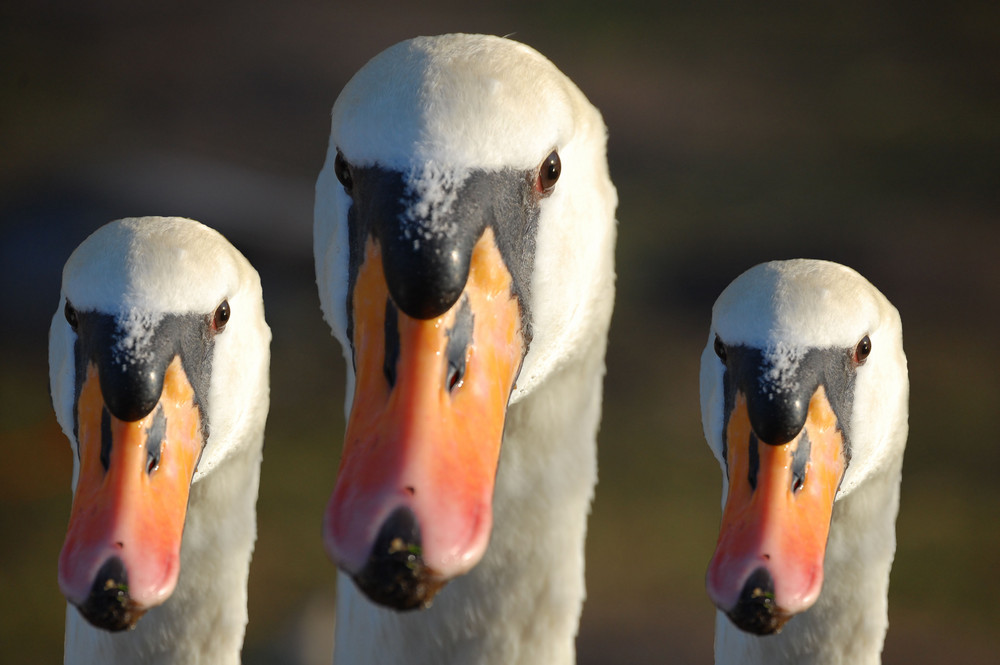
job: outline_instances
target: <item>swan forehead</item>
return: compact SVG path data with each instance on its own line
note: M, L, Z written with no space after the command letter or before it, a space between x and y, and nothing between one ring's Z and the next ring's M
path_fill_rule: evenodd
M223 299L234 296L247 263L219 233L194 221L178 218L148 218L119 219L98 229L73 252L63 271L63 293L78 310L93 310L127 318L155 318L157 314L211 313Z
M713 308L713 329L726 344L740 344L774 351L777 355L792 358L804 349L812 347L853 347L864 335L873 334L880 327L891 307L886 300L867 280L850 268L826 261L797 259L786 261L775 261L755 266L738 277L720 295Z
M408 173L429 163L446 164L453 168L535 168L548 151L564 144L573 133L573 115L569 81L555 66L535 50L512 40L482 35L448 35L418 38L399 43L376 56L349 81L333 106L332 140L350 162L368 165L376 163Z

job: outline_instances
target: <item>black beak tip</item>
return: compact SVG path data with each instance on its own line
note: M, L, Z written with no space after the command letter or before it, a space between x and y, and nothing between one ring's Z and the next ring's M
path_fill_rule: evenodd
M96 576L88 598L78 609L84 618L94 626L111 632L117 632L133 628L146 610L137 607L129 595L127 573L121 560L117 557L111 557L102 566Z
M399 611L427 608L444 583L436 578L422 560L420 530L414 514L408 508L402 507L397 509L387 518L380 531L367 564L353 579L360 589L372 602Z
M746 632L762 636L778 633L790 617L779 609L775 601L774 585L772 577L765 567L757 568L747 579L736 606L726 614L737 627Z

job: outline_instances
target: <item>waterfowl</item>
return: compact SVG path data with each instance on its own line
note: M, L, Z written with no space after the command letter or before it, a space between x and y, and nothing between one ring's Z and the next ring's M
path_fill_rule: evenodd
M322 311L346 356L348 425L337 480L324 517L324 543L340 570L334 660L338 663L571 663L584 589L584 537L596 476L596 447L607 331L614 297L615 190L608 176L603 118L571 81L537 51L509 39L478 35L448 35L407 40L377 55L350 80L334 104L329 152L317 183L314 248Z
M707 573L707 591L717 607L715 650L717 663L878 663L887 627L887 588L894 551L902 462L908 427L908 381L899 314L886 298L856 271L835 263L805 259L764 263L744 272L723 291L714 305L709 339L701 359L701 402L704 433L723 470L723 515L718 542Z
M247 615L247 577L256 531L255 512L264 427L269 401L268 379L270 330L265 324L260 279L247 260L217 232L190 219L149 217L118 220L99 228L73 252L63 269L61 298L50 328L50 388L55 414L73 449L73 505L58 568L59 585L67 600L65 663L239 663Z

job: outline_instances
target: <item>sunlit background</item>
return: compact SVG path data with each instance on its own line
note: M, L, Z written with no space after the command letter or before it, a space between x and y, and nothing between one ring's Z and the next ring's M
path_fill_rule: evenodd
M610 340L598 487L587 547L588 593L578 644L580 664L710 663L714 612L702 586L719 519L720 472L702 437L698 405L698 361L715 295L741 271L762 260L803 256L841 260L868 276L901 310L912 385L911 411L885 663L994 663L1000 648L1000 448L997 425L1000 380L1000 3L953 1L949 3L766 3L751 11L691 2L513 2L485 11L468 2L123 2L7 2L0 11L0 610L0 662L60 663L65 609L56 581L56 564L70 508L71 450L54 421L47 391L47 325L58 303L60 269L73 248L102 223L124 216L155 214L190 216L221 230L259 268L272 331L272 395L259 502L259 536L251 571L245 663L328 664L332 647L334 572L319 543L321 513L334 481L343 427L343 360L320 315L311 259L312 188L327 148L329 108L350 75L384 47L414 35L461 31L511 35L548 55L602 110L610 131L609 160L619 193L618 300Z

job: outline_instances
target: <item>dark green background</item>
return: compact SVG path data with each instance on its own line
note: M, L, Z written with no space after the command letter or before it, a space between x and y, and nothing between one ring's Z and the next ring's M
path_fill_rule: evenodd
M0 577L0 662L60 662L65 605L56 585L56 562L70 508L70 451L50 412L45 351L48 321L58 302L59 271L72 249L101 223L126 215L163 214L191 216L222 230L260 269L273 333L272 397L259 504L259 538L250 579L250 621L244 655L247 664L329 662L335 572L320 548L320 518L334 480L342 429L343 361L320 316L310 254L313 183L325 155L330 107L347 78L378 51L407 36L457 31L510 34L547 54L603 110L610 133L610 163L619 194L618 298L608 357L605 416L600 436L600 479L588 543L588 598L579 639L580 663L710 663L713 611L702 587L719 520L720 472L701 436L697 368L714 297L738 273L761 260L806 256L844 261L866 275L900 308L911 375L911 434L906 456L885 663L993 663L1000 648L999 516L1000 292L1000 3L759 3L753 11L714 3L512 2L483 11L472 3L184 2L106 3L99 10L68 1L6 3L0 11Z

